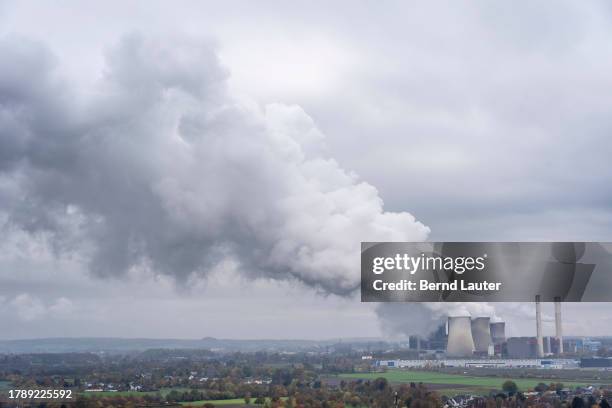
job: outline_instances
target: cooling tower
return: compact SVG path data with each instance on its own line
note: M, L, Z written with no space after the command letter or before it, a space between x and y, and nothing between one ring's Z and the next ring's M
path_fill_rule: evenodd
M492 344L490 328L490 317L476 317L471 322L471 328L474 345L475 352L484 354L488 353L489 347Z
M472 335L471 324L470 317L464 316L458 317L448 317L448 332L447 355L451 357L472 357L474 350L474 343Z
M492 341L494 345L498 345L503 343L506 341L505 336L505 323L503 322L495 322L490 324L490 329L491 333Z

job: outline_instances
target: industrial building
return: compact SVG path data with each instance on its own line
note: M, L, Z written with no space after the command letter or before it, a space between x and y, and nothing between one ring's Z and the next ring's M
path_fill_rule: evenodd
M442 353L446 350L447 346L447 327L446 322L440 325L437 330L430 335L428 337L424 338L420 336L409 336L409 349L420 351L425 350L436 351Z
M536 337L512 337L507 340L507 354L509 358L533 358L537 357L538 353L538 342Z
M597 357L599 358L582 358L580 361L580 368L603 368L608 369L612 368L612 358L603 358Z
M511 358L536 358L538 354L538 342L536 337L511 337L506 343L506 355ZM542 339L542 352L544 356L557 355L561 354L560 352L559 343L556 337L550 336L544 336Z
M374 363L376 367L399 368L457 367L462 368L518 368L563 369L589 368L612 369L612 358L558 358L563 355L593 356L601 347L612 347L612 341L601 338L594 339L579 337L563 338L560 301L555 302L555 335L544 336L539 298L536 298L536 336L506 337L506 322L491 322L489 316L449 316L445 325L441 325L429 338L410 337L410 349L418 349L418 359L396 360L379 360Z
M435 368L448 367L471 368L525 368L554 369L577 368L581 366L581 361L576 359L441 359L437 360L380 360L375 362L377 367L398 368L410 369L411 368ZM602 365L608 363L598 362ZM596 359L600 361L606 359Z
M466 316L449 316L447 326L448 337L446 351L446 356L459 358L464 357L483 357L492 356L516 358L540 358L553 355L562 355L564 351L564 344L562 330L561 303L559 298L555 298L555 336L543 336L543 329L540 296L535 296L536 324L536 337L518 337L506 338L505 331L505 322L490 322L490 317L482 316L473 318ZM596 349L602 345L597 342L592 342L587 345L591 349ZM578 348L571 345L571 349Z
M507 353L506 345L505 326L505 322L494 322L490 324L491 335L493 346L493 354L499 356L506 355Z
M506 341L505 332L505 322L494 322L490 324L490 328L492 340L493 344L496 345L504 343Z

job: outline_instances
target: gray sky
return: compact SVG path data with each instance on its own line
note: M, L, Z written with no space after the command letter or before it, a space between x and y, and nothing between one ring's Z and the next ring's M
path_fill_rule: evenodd
M430 239L439 240L566 240L610 241L612 170L609 166L612 94L612 8L607 2L444 3L311 2L172 2L37 3L0 1L0 219L5 224L0 249L0 318L11 330L0 333L3 338L62 336L317 338L394 334L411 330L391 324L374 305L361 304L351 291L358 279L356 243L362 240ZM611 334L601 315L609 315L609 304L565 306L567 334ZM511 335L532 332L531 305L473 305L508 321ZM390 316L407 315L409 307L398 306Z

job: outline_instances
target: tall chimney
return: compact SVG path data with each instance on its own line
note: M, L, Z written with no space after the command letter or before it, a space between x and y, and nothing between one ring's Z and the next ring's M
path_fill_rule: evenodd
M559 344L558 349L558 354L563 354L563 340L562 327L561 308L561 304L560 297L555 297L555 318L556 334L556 338Z
M542 324L541 314L541 310L540 295L536 295L535 299L536 311L536 320L537 342L537 357L540 358L544 356L543 347Z

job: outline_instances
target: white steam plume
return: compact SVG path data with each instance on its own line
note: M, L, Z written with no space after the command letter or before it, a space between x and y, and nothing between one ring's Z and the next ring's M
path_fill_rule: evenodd
M489 303L455 302L447 303L382 303L376 309L376 313L382 330L389 335L394 336L403 337L411 335L417 335L422 337L426 337L433 332L442 324L444 324L448 316L474 316L472 317L484 316L491 317L494 321L499 319L495 307Z
M385 212L376 189L344 169L325 154L324 137L301 107L274 104L263 107L233 98L226 88L227 74L208 45L193 42L157 41L135 35L124 38L108 55L106 71L94 92L80 94L77 86L59 75L53 55L41 44L13 38L0 40L0 214L6 221L4 227L48 235L58 253L75 253L87 259L93 274L120 276L131 268L145 267L157 273L171 275L180 281L205 274L222 260L233 259L247 276L297 280L332 294L352 294L359 284L359 241L426 240L429 230L407 212Z

